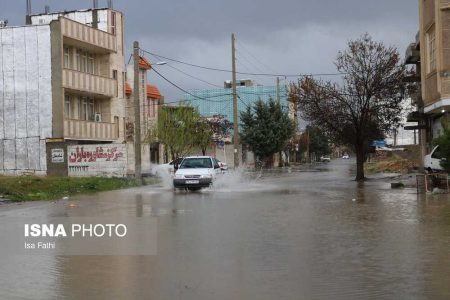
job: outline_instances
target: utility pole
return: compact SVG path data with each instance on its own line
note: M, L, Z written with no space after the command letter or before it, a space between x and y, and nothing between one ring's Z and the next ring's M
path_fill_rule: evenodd
M310 163L311 163L310 148L310 134L309 129L310 128L306 127L307 135L307 162Z
M276 79L276 95L278 104L280 104L280 80L278 76Z
M276 99L279 106L280 104L280 81L278 76L276 79ZM279 151L278 156L279 154L279 167L282 167L283 165L282 151Z
M133 46L134 68L134 88L133 92L134 100L134 135L135 169L135 178L139 180L143 179L142 178L141 169L141 139L140 104L140 100L139 77L139 59L140 61L139 52L139 42L134 41Z
M238 129L238 113L237 102L236 79L236 70L235 47L235 37L233 32L231 37L232 45L232 80L233 102L233 127L234 135L233 133L234 147L234 168L240 167L239 166L239 153L238 148L239 150Z

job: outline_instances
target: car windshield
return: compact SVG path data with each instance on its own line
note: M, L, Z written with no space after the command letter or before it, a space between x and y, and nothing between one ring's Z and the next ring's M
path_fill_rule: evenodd
M212 163L210 158L187 158L183 160L179 168L179 169L198 168L212 168Z

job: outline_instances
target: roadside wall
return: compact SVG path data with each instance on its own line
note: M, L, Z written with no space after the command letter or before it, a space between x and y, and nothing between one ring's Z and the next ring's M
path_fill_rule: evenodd
M127 149L126 144L97 144L93 145L72 145L67 147L68 175L76 177L94 176L123 177L127 176Z

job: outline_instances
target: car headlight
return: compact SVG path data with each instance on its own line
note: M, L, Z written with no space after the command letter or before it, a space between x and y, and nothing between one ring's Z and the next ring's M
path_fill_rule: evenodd
M184 179L184 175L180 174L175 174L174 177L174 179Z
M211 174L207 174L205 175L201 175L201 178L212 178L212 175Z

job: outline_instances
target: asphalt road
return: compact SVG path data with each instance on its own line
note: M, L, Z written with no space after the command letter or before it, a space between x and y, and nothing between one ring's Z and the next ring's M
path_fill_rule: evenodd
M447 195L418 196L415 189L391 190L388 181L376 178L360 185L354 181L353 161L338 159L326 164L261 174L240 172L227 174L211 189L196 193L174 192L169 186L146 187L88 196L81 196L55 202L41 202L0 205L0 229L12 218L55 217L74 217L154 218L157 222L157 251L155 255L140 256L92 255L23 255L7 253L0 256L0 299L256 299L450 299L450 201Z

